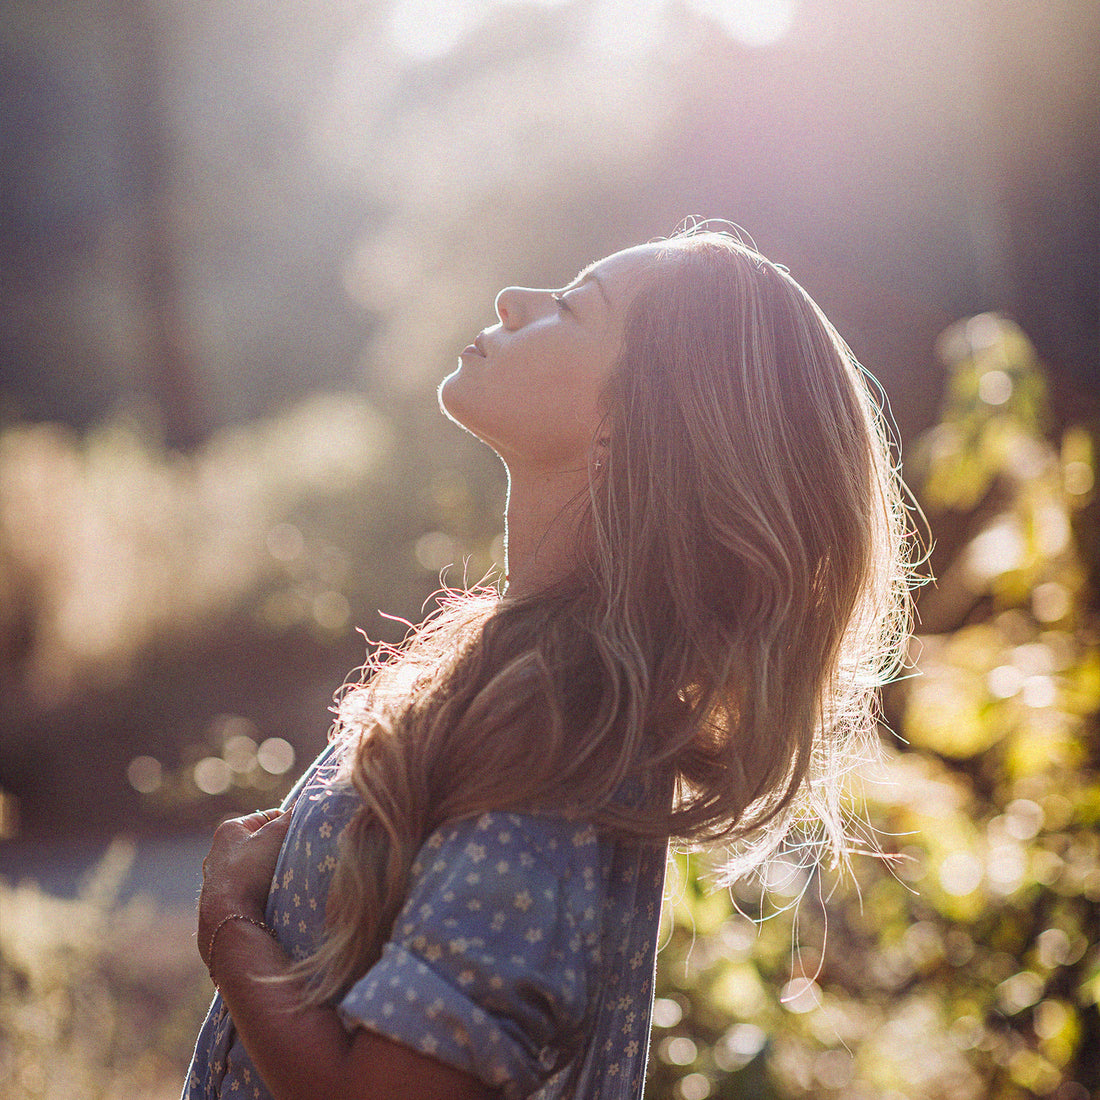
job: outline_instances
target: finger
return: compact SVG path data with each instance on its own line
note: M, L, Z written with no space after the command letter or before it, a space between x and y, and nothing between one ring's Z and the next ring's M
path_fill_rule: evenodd
M258 810L237 819L238 823L249 832L253 833L258 831L271 822L279 819L281 811L277 808Z
M276 816L270 818L261 827L257 832L261 831L274 832L289 827L291 820L291 811L288 809L284 811L277 811Z
M266 836L277 835L286 831L291 821L291 815L289 811L272 810L264 812L269 816L260 816L257 823L248 827L252 837L257 838L262 834Z

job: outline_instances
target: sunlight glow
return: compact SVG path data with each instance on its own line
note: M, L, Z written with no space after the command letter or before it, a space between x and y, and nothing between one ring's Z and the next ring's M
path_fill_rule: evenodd
M467 34L482 24L494 10L515 2L514 0L394 0L388 20L388 30L391 44L411 59L427 61L443 57L452 51ZM530 5L549 8L558 6L563 0L525 0Z
M431 61L448 55L496 10L517 0L421 0L393 0L387 23L388 36L393 46L413 61ZM668 13L668 5L657 0L602 0L592 6L587 36L588 50L602 56L623 57L644 53L660 40ZM748 48L773 46L785 37L793 26L799 0L686 0L687 6L699 14L714 19L730 37ZM544 9L558 6L564 0L526 0Z
M450 0L446 3L440 3L436 0L398 0L392 7L388 22L388 30L392 44L407 56L419 60L429 60L444 56L452 50L468 32L478 25L495 5L491 0Z
M735 40L746 46L759 48L773 45L782 39L792 28L797 6L796 0L688 0L690 6L702 14L714 17Z
M601 59L630 57L645 53L661 38L665 5L655 0L602 0L592 10L585 43L590 56Z

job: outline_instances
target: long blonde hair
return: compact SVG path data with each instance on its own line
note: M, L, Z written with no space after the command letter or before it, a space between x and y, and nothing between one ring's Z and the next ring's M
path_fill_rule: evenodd
M362 681L345 688L334 735L345 743L344 772L363 802L342 834L320 951L303 965L313 1002L334 998L375 961L407 893L409 868L424 839L444 822L502 808L567 813L630 836L730 844L739 868L778 848L793 819L816 821L817 846L842 858L848 843L836 778L874 746L875 688L895 672L908 621L907 522L896 465L866 376L821 310L788 274L728 233L692 230L666 241L629 310L620 360L606 386L600 472L593 474L579 530L575 574L537 596L516 600L481 591L452 597L399 648L375 655ZM614 796L626 779L654 795L627 802Z

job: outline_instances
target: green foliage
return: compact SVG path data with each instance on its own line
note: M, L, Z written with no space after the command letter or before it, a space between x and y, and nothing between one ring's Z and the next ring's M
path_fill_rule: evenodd
M857 859L851 881L836 882L823 872L767 871L772 891L740 883L731 895L706 891L703 872L678 863L681 875L661 956L649 1096L664 1099L845 1096L846 1100L1018 1100L1032 1095L1084 1100L1100 1087L1100 908L1100 782L1095 714L1100 703L1100 667L1083 563L1075 542L1075 517L1091 502L1094 466L1088 433L1073 428L1057 447L1048 440L1042 371L1020 330L988 314L956 325L940 340L949 375L941 422L916 447L920 496L934 523L962 532L921 603L922 620L936 627L914 646L919 675L897 684L889 697L899 735L861 790L862 811L892 859Z
M1036 1095L1081 1100L1100 1087L1100 870L1100 790L1095 715L1100 698L1100 659L1084 561L1095 468L1091 438L1078 427L1050 441L1041 371L1018 329L987 316L959 325L941 341L949 372L942 422L915 447L914 478L941 543L937 585L922 590L915 676L894 686L886 700L897 735L851 797L892 859L861 858L843 882L783 858L730 893L709 890L704 867L677 856L662 937L648 1094L654 1100L787 1100L836 1096L851 1100L1015 1100ZM499 506L497 484L464 438L424 446L434 428L413 402L396 410L384 432L370 407L344 399L298 409L254 429L236 429L184 461L119 423L82 442L48 428L11 428L0 441L1 584L17 598L0 605L10 611L39 599L59 625L35 630L6 674L25 688L35 667L61 669L73 684L90 668L122 667L153 636L207 629L230 603L270 635L305 628L329 638L383 607L415 613L446 560L468 561L471 579L490 567ZM0 884L0 1025L10 1042L0 1061L0 1092L26 1097L175 1096L209 989L191 949L192 919L139 901L118 905L113 890L126 859L119 849L76 902ZM258 730L238 718L216 722L174 769L146 757L131 777L153 810L204 796L198 782L227 781L239 797L266 800L279 772ZM161 568L119 608L98 600L86 552ZM84 620L102 609L99 653L84 644L93 634L61 628ZM216 581L216 600L185 576L191 560ZM336 423L367 438L327 446Z

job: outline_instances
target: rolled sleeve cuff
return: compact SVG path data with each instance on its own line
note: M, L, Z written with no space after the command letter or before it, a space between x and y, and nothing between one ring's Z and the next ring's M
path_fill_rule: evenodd
M506 1100L518 1100L533 1093L553 1070L553 1065L544 1065L538 1053L532 1052L514 1022L491 1014L402 945L391 942L385 945L382 957L337 1006L338 1015L348 1029L360 1026L468 1073L493 1088L501 1089Z

